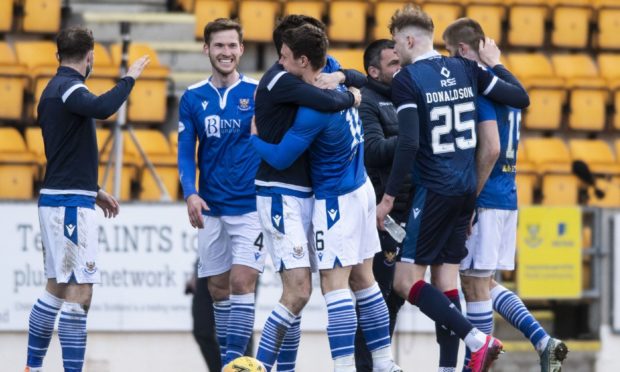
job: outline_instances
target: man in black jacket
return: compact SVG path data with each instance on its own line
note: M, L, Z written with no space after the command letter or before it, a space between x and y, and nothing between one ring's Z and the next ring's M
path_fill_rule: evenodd
M391 93L390 85L394 73L400 69L400 62L394 51L394 42L386 39L373 41L366 49L364 55L364 66L368 76L368 82L362 90L362 100L359 111L364 130L365 162L367 172L373 184L378 201L383 196L385 185L388 179L396 147L398 131L398 118L390 97ZM390 336L393 332L397 313L405 300L391 291L395 259L400 249L399 245L386 231L379 231L382 251L376 254L373 264L373 271L386 302L390 315ZM372 359L365 342L359 326L356 335L355 351L356 367L357 371L372 371ZM398 223L405 222L408 216L409 195L411 183L407 181L395 201L391 217Z

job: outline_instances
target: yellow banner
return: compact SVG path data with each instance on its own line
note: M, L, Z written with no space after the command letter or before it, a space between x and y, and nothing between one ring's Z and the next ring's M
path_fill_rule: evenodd
M579 207L522 207L519 212L518 239L518 258L517 279L518 291L521 298L530 299L567 299L580 298L582 290L582 234L581 211Z

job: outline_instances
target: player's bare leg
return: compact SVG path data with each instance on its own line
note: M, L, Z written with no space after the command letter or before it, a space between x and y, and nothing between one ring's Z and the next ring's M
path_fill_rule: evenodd
M488 336L478 330L461 314L441 291L427 283L423 279L427 266L404 262L396 263L394 289L411 303L419 307L422 312L436 322L457 334L474 352L472 359L472 369L477 372L487 370L501 350L502 346L499 341ZM450 280L456 280L456 274L454 265L442 265L443 267L439 270L437 280L447 285L451 284ZM454 279L449 276L454 272Z
M401 371L400 367L396 365L393 359L391 348L391 342L389 330L389 313L380 289L376 281L372 270L373 258L369 258L352 268L349 280L350 288L354 292L359 310L359 322L365 338L368 349L371 353L373 362L373 371L390 372Z

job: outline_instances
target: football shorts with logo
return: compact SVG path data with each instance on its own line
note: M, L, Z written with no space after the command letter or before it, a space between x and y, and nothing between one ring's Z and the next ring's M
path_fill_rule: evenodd
M314 197L301 197L278 194L267 196L257 195L257 208L266 246L271 256L276 271L307 267L316 272L316 264L314 247L312 235L312 214L314 203Z
M324 199L316 199L313 214L313 221L317 261L319 270L333 269L338 266L346 267L360 264L365 260L373 257L381 249L378 233L376 227L376 197L371 183L368 178L361 187L345 195Z
M412 207L406 229L407 234L403 243L401 261L424 265L447 264L459 264L467 254L466 241L466 234L475 205L476 197L475 192L458 196L448 196L439 194L418 184L415 189Z
M230 270L233 264L247 266L255 269L259 272L263 272L265 257L263 235L261 230L257 212L252 212L237 216L204 216L204 228L198 230L198 253L199 257L198 274L199 278L212 276L221 274Z
M44 254L44 266L45 274L48 279L56 279L57 283L68 283L74 281L78 283L100 283L100 272L97 264L98 242L98 224L95 208L73 207L52 207L40 206L39 211L39 217Z
M461 271L470 270L487 270L491 271L500 270L514 270L516 239L516 235L518 212L517 210L509 210L477 208L477 217L472 229L472 233L467 242L468 255L463 260L460 267Z

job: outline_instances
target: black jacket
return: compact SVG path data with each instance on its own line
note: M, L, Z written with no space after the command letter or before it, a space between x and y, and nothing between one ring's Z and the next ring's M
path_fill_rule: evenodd
M365 165L377 196L377 203L381 200L388 180L397 143L398 129L398 120L395 108L390 99L391 93L390 86L370 78L367 83L362 89L362 100L359 110L360 116L364 130ZM405 181L400 191L396 197L391 215L398 220L402 220L408 217L408 209L412 184L410 174Z

